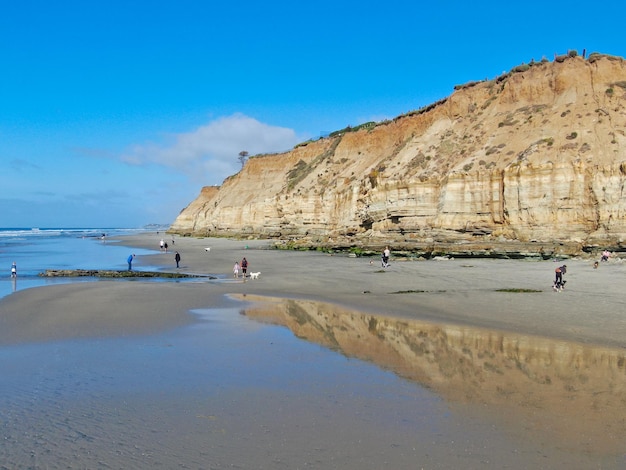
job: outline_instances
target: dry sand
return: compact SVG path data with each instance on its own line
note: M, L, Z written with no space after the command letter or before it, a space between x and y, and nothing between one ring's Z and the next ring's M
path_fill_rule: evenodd
M622 291L626 266L616 259L593 270L592 260L567 260L567 290L556 294L551 288L556 262L460 259L444 261L405 261L392 258L390 268L382 270L379 260L321 253L270 250L268 241L176 238L168 253L159 253L159 233L122 238L118 243L155 250L156 254L138 257L132 266L137 270L149 265L176 272L174 253L181 253L181 272L217 277L180 282L128 281L103 281L51 286L19 291L0 301L0 345L15 345L65 340L129 337L154 334L197 322L189 310L233 307L232 293L241 298L267 296L328 302L363 312L422 321L489 329L623 349L626 343L626 298ZM445 425L435 398L420 398L422 404L408 410L405 402L391 403L382 390L374 408L363 397L344 403L340 392L309 392L307 383L294 397L271 387L241 389L238 395L221 396L218 384L219 408L194 415L212 421L227 416L228 430L203 428L195 418L192 430L184 417L204 399L201 387L182 403L158 389L144 396L156 397L154 403L142 404L139 398L125 397L123 405L107 403L102 394L96 392L93 405L98 411L73 409L74 416L97 418L93 431L80 430L90 435L106 429L113 441L104 450L116 454L112 447L140 449L137 443L121 442L124 432L150 442L143 445L158 447L162 437L169 447L153 454L133 453L133 468L197 463L183 456L198 452L197 462L214 462L202 468L221 468L234 465L244 468L294 468L297 462L315 468L408 468L407 461L429 468L600 468L621 468L626 456L610 451L594 449L591 443L581 451L559 444L540 442L533 418L527 418L513 443L490 419L483 423L482 404L474 402L454 411L466 417ZM79 440L59 445L68 449L52 464L43 457L39 464L24 460L31 468L51 468L69 458L80 446L97 451ZM28 434L30 416L41 412L36 404L11 412L16 416L15 435ZM111 429L109 405L115 410L131 407L133 420L116 420L123 425L118 444ZM246 256L250 272L262 272L258 280L233 278L232 265ZM5 435L5 447L0 446L0 459L17 462L6 444L14 439ZM257 351L237 345L233 352L251 359ZM110 460L97 456L104 464L121 465L122 450ZM395 413L404 415L395 426L386 421ZM184 435L168 434L169 427L190 432ZM206 459L201 455L208 439L212 447ZM526 289L539 292L497 292L501 289ZM140 427L134 428L136 421L152 427L148 434ZM530 415L539 411L541 400L537 397ZM91 468L92 460L78 460L83 468ZM618 416L614 424L621 428L626 418ZM415 422L426 423L406 430L404 425ZM348 450L343 443L353 439L354 447ZM54 423L68 417L47 416ZM171 371L175 364L165 365L163 371ZM159 420L167 420L167 427L160 428ZM623 375L624 364L615 369ZM55 425L46 432L58 433ZM261 354L275 354L269 348Z
M211 293L218 297L225 293L250 294L310 299L331 302L372 313L483 327L602 345L626 347L626 298L622 287L626 280L626 263L616 258L593 269L593 260L530 261L475 259L457 259L446 261L405 261L392 258L390 267L382 270L379 258L353 258L343 255L331 255L319 252L272 251L268 241L182 238L177 237L169 252L146 257L145 262L175 271L174 252L178 251L182 258L180 272L216 275L225 280L197 290L203 300ZM258 280L232 280L232 265L244 257L250 262L248 272L262 272ZM124 238L124 244L157 249L160 236L155 234ZM551 290L555 267L567 263L566 288L561 294ZM540 292L503 292L499 289L526 289ZM141 258L135 266L141 269Z

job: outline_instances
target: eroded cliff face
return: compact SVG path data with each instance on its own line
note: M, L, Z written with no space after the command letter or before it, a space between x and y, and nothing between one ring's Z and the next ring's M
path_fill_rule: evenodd
M602 245L619 251L626 243L626 198L623 191L626 180L626 62L620 58L596 55L592 60L574 56L558 62L535 64L524 71L506 74L494 80L459 87L450 97L427 108L386 122L337 133L327 138L303 144L286 153L251 157L241 172L227 179L220 188L204 188L198 198L182 211L169 231L192 235L272 237L304 245L377 247L392 243L396 249L435 251L520 251L553 252L555 247L574 252Z

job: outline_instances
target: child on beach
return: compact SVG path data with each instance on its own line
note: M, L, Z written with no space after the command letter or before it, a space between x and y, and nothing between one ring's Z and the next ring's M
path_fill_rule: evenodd
M241 262L242 275L245 280L247 273L248 263L245 257L244 257Z
M236 261L233 268L234 277L237 278L238 278L239 274L239 263Z
M17 277L16 261L12 263L11 272L11 277L13 278Z

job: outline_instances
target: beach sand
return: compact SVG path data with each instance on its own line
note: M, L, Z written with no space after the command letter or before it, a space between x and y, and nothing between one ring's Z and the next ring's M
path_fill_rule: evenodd
M323 253L270 250L268 241L176 238L166 254L159 252L160 233L124 237L115 243L155 250L155 254L136 257L134 270L154 264L167 271L177 271L173 255L178 251L182 259L178 271L215 277L182 282L104 281L49 286L17 292L0 301L0 345L11 351L28 345L101 344L108 352L119 338L129 341L118 348L136 347L133 338L153 337L197 324L199 319L189 311L242 311L241 300L258 301L258 296L330 303L340 309L403 321L445 325L439 332L486 330L481 337L514 335L518 344L528 337L541 336L540 349L573 344L603 349L601 355L616 362L607 374L617 374L619 387L623 386L624 364L619 355L626 344L626 299L621 290L626 274L626 265L616 259L593 270L592 260L534 261L459 259L444 261L391 260L391 267L382 270L379 258L358 258ZM201 370L189 380L182 404L163 378L149 376L142 394L134 389L110 396L99 390L86 393L92 400L71 412L90 419L84 426L107 430L102 448L73 442L76 429L63 438L67 442L48 446L48 454L20 459L15 455L29 446L18 437L42 419L38 403L22 407L19 400L4 405L21 417L19 424L5 417L5 443L0 448L0 458L38 468L52 467L79 455L82 445L98 456L74 458L81 468L96 468L99 462L129 468L146 468L153 465L194 465L198 468L297 468L420 468L623 468L626 454L589 437L582 446L574 438L568 446L562 430L554 442L545 442L553 410L545 409L548 419L533 419L533 414L541 413L541 394L533 392L537 400L528 399L521 430L511 426L504 396L491 406L480 399L462 399L458 394L448 393L443 385L414 377L407 384L402 379L379 389L378 396L358 397L358 379L345 384L333 369L315 371L309 377L291 378L289 393L274 383L246 385L245 378L228 380L244 384L226 393L227 384L205 383ZM249 375L275 364L303 359L291 349L276 352L281 336L257 344L232 332L249 330L251 320L236 314L236 324L220 336L211 336L212 356L229 351L221 360ZM606 434L609 444L626 435L625 390L619 389L605 407L618 405ZM357 350L358 336L341 343L343 354L371 361L403 378L414 374ZM261 272L259 279L233 279L232 266L246 256L250 272ZM555 266L567 264L567 289L557 294L551 288ZM153 360L152 346L141 346L140 358L147 363ZM91 379L101 387L103 378L87 374L87 380L77 372L76 383ZM163 363L163 377L175 372L176 364ZM218 327L233 315L209 317ZM119 409L130 413L129 425L117 430L124 418ZM217 367L219 360L198 358L199 363ZM51 423L68 418L68 413L46 417ZM322 317L333 317L327 307L315 307ZM594 433L603 433L602 422L594 422ZM200 406L207 399L204 393L221 400ZM526 289L533 292L499 292L500 289ZM61 457L51 463L52 447ZM133 366L138 378L142 375L141 365ZM383 374L374 381L392 380ZM427 388L416 390L413 380ZM582 413L576 418L593 420ZM165 346L176 340L162 339Z
M446 261L405 261L392 258L392 265L383 271L379 258L352 257L315 252L280 251L268 249L270 242L261 240L198 239L177 237L169 252L146 257L146 262L175 272L174 252L179 251L182 257L180 272L218 275L229 281L211 286L211 294L244 293L272 296L303 298L331 302L372 313L499 329L600 345L622 347L626 345L626 300L621 287L626 279L626 263L616 258L594 270L591 259L548 261L493 260L489 259L457 259ZM232 265L244 257L250 262L248 272L261 272L260 279L234 282L232 278ZM159 234L123 238L131 246L158 249ZM566 290L556 294L552 289L555 268L563 264L568 265ZM531 293L499 292L500 289L526 289L536 291Z

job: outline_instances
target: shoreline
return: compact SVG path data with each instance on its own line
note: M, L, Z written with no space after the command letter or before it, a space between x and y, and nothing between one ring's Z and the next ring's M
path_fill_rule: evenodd
M179 325L181 317L189 321L189 311L196 308L213 308L233 301L228 295L240 296L251 295L321 301L368 313L397 318L407 318L441 324L467 326L609 347L626 348L626 302L619 287L626 277L626 264L617 258L594 269L592 260L567 259L566 290L557 294L552 289L554 270L560 263L549 261L470 259L403 261L392 258L390 268L381 268L379 259L305 251L273 250L267 240L239 240L216 238L165 237L157 232L113 237L108 241L128 248L129 255L135 249L153 250L153 254L137 255L133 267L135 271L147 270L201 276L205 278L179 282L171 280L165 282L98 280L46 286L16 292L0 300L0 317L4 332L20 326L25 341L32 336L44 341L47 332L55 338L115 333L130 328L132 332L151 331L158 326ZM29 321L36 325L35 317L41 314L41 305L46 305L47 315L63 312L65 316L59 316L52 329L31 327L28 334L28 322L18 312L29 310ZM232 265L244 257L250 262L249 272L261 272L258 279L233 278ZM98 315L85 312L70 314L72 307L90 301ZM88 325L88 317L98 318L98 328L69 327L72 323ZM112 305L133 315L102 315ZM159 252L159 242L162 237L170 243L168 253ZM180 269L176 268L174 257L177 250L181 256ZM8 333L0 333L0 343L9 340ZM19 343L21 336L13 334L9 341ZM120 301L108 302L109 297Z
M541 260L454 259L450 260L399 261L392 258L390 267L382 270L379 258L354 257L307 251L289 251L272 249L268 240L240 240L213 238L172 237L168 235L169 252L138 257L137 270L144 261L160 270L216 276L219 280L211 284L212 301L227 294L253 294L271 297L295 298L322 301L380 315L418 319L435 323L456 324L614 347L626 347L626 302L618 287L626 277L626 264L616 258L593 269L593 259L570 259L559 263ZM124 246L158 250L161 234L141 234L116 238ZM232 276L232 265L246 256L250 264L249 272L262 272L258 280L235 280ZM568 264L567 287L563 292L555 293L552 289L555 268L561 264ZM173 258L176 250L182 255L181 268L177 271ZM531 291L527 292L501 292L502 289Z

